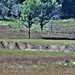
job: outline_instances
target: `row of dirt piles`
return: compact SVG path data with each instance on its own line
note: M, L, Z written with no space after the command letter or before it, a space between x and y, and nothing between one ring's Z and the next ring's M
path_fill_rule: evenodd
M10 42L12 41L8 42L4 41L0 41L0 48L16 49L25 50L38 51L50 51L63 52L75 52L75 45L52 45L46 44L48 45L40 44L35 44L23 42Z

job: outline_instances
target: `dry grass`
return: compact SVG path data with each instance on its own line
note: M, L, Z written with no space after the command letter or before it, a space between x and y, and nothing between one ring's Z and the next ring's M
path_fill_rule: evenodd
M1 56L0 59L0 75L75 75L75 66L71 67L66 66L62 66L58 65L59 66L52 65L56 62L63 61L66 59L64 58L75 60L75 57L16 57L10 56L12 57L8 56Z
M51 72L50 70L46 70L38 71L32 71L26 72L23 70L10 70L2 69L4 70L0 69L0 75L75 75L75 68L67 68L66 67L67 71L63 71L66 69L60 67L60 68L57 72L57 70ZM72 71L69 71L70 70Z

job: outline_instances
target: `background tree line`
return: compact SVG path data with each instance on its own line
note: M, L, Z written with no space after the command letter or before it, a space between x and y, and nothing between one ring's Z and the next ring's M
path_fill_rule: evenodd
M58 2L62 4L62 10L61 8L62 14L62 18L61 16L62 20L64 17L66 19L71 18L75 18L75 0L57 0Z
M20 11L20 7L19 9L20 4L24 1L22 0L0 0L0 19L4 19L2 20L7 19L13 18L18 16L16 15L19 15Z
M20 10L19 6L23 4L23 2L27 1L25 0L0 0L0 19L7 19L15 17L18 15L20 15L19 12L20 14ZM75 0L56 0L56 3L57 2L60 4L62 4L61 12L60 15L61 13L61 18L75 18ZM41 0L43 3L47 2L48 1L52 1L50 0ZM52 11L52 9L50 10L47 12ZM31 3L33 0L30 0ZM54 1L55 1L55 0L52 0ZM37 0L35 0L35 1L36 1ZM39 1L39 0L38 0L38 1Z

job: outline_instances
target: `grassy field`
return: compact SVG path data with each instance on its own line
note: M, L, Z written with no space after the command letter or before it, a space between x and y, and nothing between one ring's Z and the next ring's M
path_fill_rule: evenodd
M75 20L73 19L66 19L68 20L65 19L63 20L53 20L52 23L52 33L51 30L51 23L49 22L44 25L43 30L42 32L39 24L38 22L36 25L36 23L32 25L31 30L31 38L36 38L51 37L55 37L59 38L57 37L68 38L72 38L70 39L75 38ZM0 21L0 25L6 25L8 26L7 29L4 30L8 33L6 34L3 30L2 32L3 34L1 34L3 38L4 34L5 33L7 36L4 37L14 38L28 38L28 28L26 26L25 27L21 21L20 24L20 28L18 28L18 21L16 20L12 20L14 21ZM7 25L10 25L11 25L11 29L10 26ZM12 36L11 34L12 32ZM19 36L20 34L20 37Z
M75 64L73 67L72 63L68 66L69 65L65 66L64 65L66 64L65 61L66 60L74 61L75 63L75 52L57 52L41 51L31 51L19 50L13 49L15 50L5 49L0 49L0 75L75 75ZM68 45L69 44L75 44L75 41L73 40L51 40L35 39L0 39L0 41L10 41L21 42L25 42L37 44L62 44L60 45L64 44Z
M75 53L64 53L60 52L62 53L58 52L41 52L43 51L39 52L34 51L32 52L33 51L28 51L14 50L4 49L0 49L0 75L73 75L75 74L74 70L75 72L75 66L64 66L65 63L66 65L65 61L66 59L68 60L75 61Z
M15 50L5 49L0 49L0 75L73 75L75 74L74 70L75 72L75 65L73 66L64 66L65 63L66 65L65 60L68 60L75 61L75 52L57 52L41 51L29 51L19 50L13 49ZM8 39L7 41L9 41Z
M48 45L46 44L53 45L71 45L75 44L75 40L50 40L38 39L13 39L3 38L5 39L0 39L0 41L8 41L21 42L25 42L35 44L41 44Z
M74 24L75 26L75 20L73 19L65 19L61 20L53 20L52 22L52 26L58 26L56 27L61 26L65 27L69 29L74 29L75 28ZM2 21L1 19L0 24L1 25L9 25L10 24L12 26L18 27L18 22L15 18L13 21ZM40 27L39 23L37 24L33 24L31 30L32 28L35 32L37 30L38 32ZM48 24L47 22L45 26L49 27L50 26L50 22L48 22ZM23 27L22 21L20 23L22 28L22 25ZM37 27L38 27L38 28L37 29Z
M62 20L54 20L52 21L53 25L57 25L58 23L58 25L65 24L63 25L70 24L75 24L75 20L73 19L64 19ZM1 25L5 24L9 25L7 24L16 25L18 24L18 21L15 19L11 21L6 21L0 20L0 24L3 24Z
M55 52L43 51L28 51L18 50L14 49L16 50L4 49L0 49L0 57L1 55L5 55L10 56L8 55L13 56L27 56L25 57L30 56L35 56L33 57L38 56L42 56L40 57L44 56L42 57L49 57L47 56L52 57L56 56L54 57L67 56L75 56L75 52L68 52L70 53L62 52Z
M8 49L0 49L0 75L75 75L75 65L73 66L72 64L71 66L72 62L69 66L64 66L65 63L66 65L65 60L67 60L65 59L70 60L75 62L75 52L57 52L41 51L32 51L16 50L17 49L12 50ZM52 40L36 39L11 39L3 38L5 39L0 39L0 41L8 41L21 42L25 42L35 44L41 44L48 45L46 44L53 45L70 45L75 44L75 40ZM71 19L67 20L62 20L54 21L53 20L52 25L59 28L60 26L60 31L62 27L63 29L66 28L69 30L72 29L70 30L74 30L75 26L75 21L74 19ZM18 25L17 21L0 21L0 24L3 24L1 25L5 24L9 25L9 24L13 26L17 27ZM39 30L40 26L38 25L36 25L34 24L31 29L31 31L34 31L41 32L40 28ZM49 23L45 24L47 25L46 28L49 28L50 24ZM50 31L46 30L48 31L42 31L47 34ZM59 63L61 65L59 65L55 63ZM64 63L63 65L60 63Z

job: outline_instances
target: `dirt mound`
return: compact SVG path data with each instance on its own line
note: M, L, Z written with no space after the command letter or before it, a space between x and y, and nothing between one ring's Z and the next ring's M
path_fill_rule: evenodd
M38 51L49 51L62 52L75 52L75 45L47 45L41 44L43 45L39 44L34 44L23 42L10 42L0 41L0 48L4 48L15 49L25 50Z

